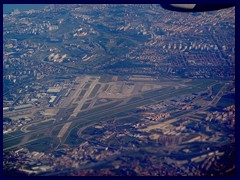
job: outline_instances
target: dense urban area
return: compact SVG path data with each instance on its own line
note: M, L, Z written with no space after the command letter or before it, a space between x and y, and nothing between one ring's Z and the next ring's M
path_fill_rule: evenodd
M236 174L235 127L235 7L205 12L176 12L164 9L158 4L131 5L115 4L83 4L60 4L50 5L43 8L24 11L16 9L8 14L3 14L3 175L48 176L100 176L104 175L118 176L231 176Z

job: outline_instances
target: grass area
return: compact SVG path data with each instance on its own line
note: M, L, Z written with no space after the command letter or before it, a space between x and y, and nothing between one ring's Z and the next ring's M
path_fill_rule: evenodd
M90 83L87 83L84 87L84 89L88 89L90 87Z
M7 134L3 134L3 139L12 137L14 136L9 135L9 133Z
M110 75L102 75L99 80L99 82L104 83L113 81L112 80L112 76Z
M65 143L69 145L74 146L81 144L83 141L84 143L84 140L78 137L77 133L78 129L76 126L70 133L65 142Z
M90 80L96 80L96 78L95 77L91 77Z
M8 133L8 135L13 136L19 135L24 133L20 130L15 130L17 131L14 131L10 133Z
M204 89L190 88L186 88L188 89L183 89L173 93L173 94L170 95L178 95L189 94L200 91L204 90Z
M152 103L155 102L151 99L146 99L146 100L138 102L135 103L129 106L122 107L120 110L116 110L110 112L114 113L123 112L132 110L140 106Z
M68 119L72 113L68 113L62 117L63 122L64 121L68 120Z
M91 135L89 136L96 135L100 135L101 136L104 132L106 130L102 129L95 128L91 126L87 128L82 131L82 136L84 134L88 136Z
M201 83L195 85L194 89L197 90L194 92L198 92L206 90L207 88L208 87L216 82L217 81L206 79L205 81L201 81Z
M86 89L83 89L80 94L80 95L78 96L83 97L87 91Z
M184 84L197 85L205 85L203 84L208 85L209 83L209 85L213 83L214 82L216 81L212 79L192 79L192 81L187 82Z
M30 151L49 152L55 147L59 144L59 142L58 138L44 137L39 139L38 139L35 141L29 143L25 145Z
M91 103L92 101L93 100L89 100L85 101L85 103Z
M129 115L129 111L114 111L116 112L112 112L114 113L105 117L103 118L105 119L109 119L107 120L112 119L113 119L117 117L121 117Z
M107 101L100 101L99 99L95 102L94 106L101 105L108 103L112 101L111 99L104 99Z
M138 102L130 106L125 106L118 108L117 108L113 110L109 110L109 112L103 112L101 116L101 117L105 119L106 118L111 118L116 116L120 116L121 113L123 115L124 112L124 116L125 114L126 116L125 112L126 113L134 109L139 106L143 105L144 104L148 104L154 102L150 99L147 99L149 100L145 100L144 102ZM91 119L92 118L94 117L99 118L99 114L96 114L98 115L92 117L91 115ZM108 108L112 108L113 106L110 105L113 103L109 104ZM116 105L119 103L118 101Z
M143 99L140 97L134 97L132 98L128 101L129 103Z
M73 136L73 138L78 138L77 133L77 132L79 129L80 128L85 126L89 124L89 122L84 120L85 119L80 119L83 121L80 121L72 122L69 128L68 127L68 131L63 135L65 136L61 137L61 143L66 143L69 136Z
M35 139L41 137L43 137L46 132L44 131L39 131L36 133L31 134L31 135L29 139L30 140Z
M67 120L77 106L77 104L72 104L74 105L69 105L71 106L66 109L61 109L58 114L57 117L58 119L62 118L63 120Z
M103 92L107 90L109 86L109 84L106 84L103 89L102 92L103 90Z
M94 108L84 112L80 112L77 116L77 117L81 117L81 116L89 114L98 112L99 111L105 110L109 108L113 107L119 104L121 102L113 102L99 107Z
M217 106L223 107L227 107L235 104L235 94L230 94L228 95L222 96L218 103L217 102Z
M51 135L53 136L57 136L59 132L62 128L64 125L58 125L60 126L55 126L53 130L52 131Z
M152 92L152 94L147 94L146 96L151 97L151 95L153 96L154 95L158 95L159 93L159 97L157 97L154 99L158 101L162 100L167 99L172 97L173 98L177 96L179 96L185 94L190 94L194 92L197 92L195 88L186 88L178 90L176 90L168 88L168 89L163 90L165 91L156 91ZM168 93L172 91L173 91L172 93ZM144 96L145 98L145 95L143 95Z
M16 138L12 140L5 142L3 142L3 148L8 148L12 146L16 145L20 143L23 137L18 137L20 138Z
M127 146L128 146L128 143L131 143L136 144L134 143L140 141L136 138L131 136L125 135L127 136L120 137L119 140L120 141L122 145Z
M94 88L90 94L89 97L90 98L94 97L98 91L101 86L100 84L96 84Z
M46 121L41 123L34 124L26 129L30 130L35 130L39 129L40 126L46 126L52 123L54 120L48 120L50 121Z
M85 102L82 107L81 110L87 109L91 103L89 103Z
M224 85L225 84L215 84L212 88L212 94L213 96L217 95L217 94L219 91Z
M171 91L172 90L174 89L172 88L166 87L168 88L164 88L159 90L147 92L143 94L143 97L146 98L152 97L154 95L161 95L163 93L167 93Z
M132 123L133 124L139 122L139 119L136 117L125 117L127 118L122 118L115 121L119 124L130 123Z

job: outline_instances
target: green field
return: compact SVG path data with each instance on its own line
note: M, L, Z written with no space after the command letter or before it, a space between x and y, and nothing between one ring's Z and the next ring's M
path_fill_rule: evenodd
M94 106L102 105L108 103L112 102L114 100L109 99L105 99L105 101L104 102L99 100L99 99L95 102Z
M90 98L94 97L98 91L101 86L100 84L96 84L94 88L90 94L89 97Z
M104 92L108 89L109 85L110 84L105 84L105 85L102 91Z
M142 100L142 98L140 97L135 97L131 98L128 102L130 103L138 100Z
M119 104L121 102L114 102L101 106L91 109L87 111L78 113L77 117L81 117L81 116L93 113L99 112L103 110L106 110Z
M77 125L76 127L72 129L72 130L69 134L69 135L65 141L65 144L67 144L71 146L79 145L80 143L84 142L84 140L78 137L77 133L79 128L78 127Z
M217 102L217 106L223 107L227 107L233 105L235 105L235 94L231 94L223 96L222 96L218 103Z
M27 148L31 151L48 152L49 152L58 145L59 145L59 141L58 138L44 137L43 138L37 139L37 140L26 144Z
M199 86L203 85L207 85L206 86L211 84L217 81L213 80L214 79L192 79L192 81L186 82L186 84L193 85L198 85L196 86L201 85Z
M212 94L213 96L217 95L217 94L219 91L224 85L225 84L215 84L212 88Z
M87 83L84 87L84 89L88 89L90 87L90 83Z
M11 136L8 132L7 134L3 134L3 139L12 137L14 136Z
M4 142L3 141L3 146L4 150L6 148L8 148L15 145L19 144L22 140L23 137L18 137L20 138L16 138L10 141Z
M57 136L59 132L62 128L64 125L57 125L59 126L55 126L52 131L51 134L53 136Z
M38 127L45 127L52 123L53 123L54 120L51 120L47 121L34 124L33 125L28 127L27 129L30 130L36 130L40 128Z
M146 99L153 96L153 95L157 95L155 96L160 95L158 96L162 95L163 92L164 94L168 93L173 90L175 89L168 87L167 87L159 90L158 90L147 92L142 95L144 98L145 99Z
M154 100L162 101L161 100L167 99L172 97L173 98L177 96L183 95L186 94L190 94L194 92L198 92L199 90L200 89L193 88L187 87L189 88L184 88L176 90L172 88L166 88L159 90L151 92L149 92L143 95L144 99L149 98L155 95L156 97L155 96ZM157 96L158 95L160 96Z
M102 75L99 80L99 82L104 83L111 82L112 78L112 76L110 75Z
M63 113L61 117L64 121L68 119L76 107L76 106L73 108L69 108L64 111L64 115Z
M78 96L83 97L87 91L86 89L83 89L80 94L80 95Z
M124 117L126 118L121 118L115 121L119 124L130 123L134 123L132 124L139 122L139 119L136 117Z
M85 102L82 107L81 110L87 109L91 103L89 103Z
M44 137L44 133L45 135L46 131L38 131L38 132L31 134L30 138L28 139L31 140L41 137Z
M17 131L14 131L10 133L8 133L8 135L13 136L19 135L24 133L20 130L15 130Z

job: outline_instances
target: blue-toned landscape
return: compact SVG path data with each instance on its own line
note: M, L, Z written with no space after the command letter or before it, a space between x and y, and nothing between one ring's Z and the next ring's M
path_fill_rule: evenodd
M158 4L86 4L30 5L19 5L4 5L3 26L3 175L8 176L164 176L236 176L235 122L235 6L215 10L188 12L174 11L164 8Z

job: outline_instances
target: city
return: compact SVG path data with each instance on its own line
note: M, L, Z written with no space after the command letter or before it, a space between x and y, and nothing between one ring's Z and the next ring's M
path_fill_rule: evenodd
M82 176L92 175L133 176L217 176L234 175L236 163L235 138L235 7L209 12L184 13L164 10L160 5L141 4L127 5L104 4L96 5L58 4L36 10L20 11L16 9L9 14L3 14L3 170L5 175Z

